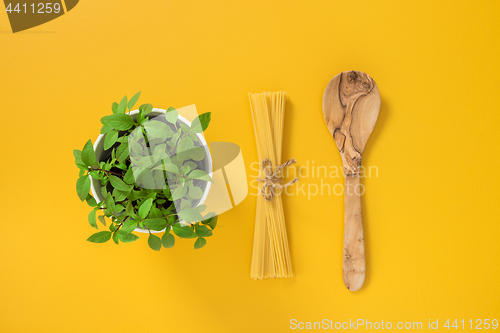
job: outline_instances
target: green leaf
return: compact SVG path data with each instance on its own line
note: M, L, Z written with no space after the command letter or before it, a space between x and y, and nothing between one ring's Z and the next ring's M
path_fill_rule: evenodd
M196 179L205 180L203 181L213 182L212 178L204 171L202 170L194 170L189 174L189 178Z
M113 113L117 113L118 103L114 102L112 104L112 111Z
M135 211L133 206L132 201L128 201L126 208L126 213L128 216L135 215Z
M211 229L215 229L215 228L217 224L218 216L213 216L215 217L212 217L208 223L208 225L209 225Z
M203 219L202 215L195 209L190 207L183 209L177 215L183 220L187 222L194 221L199 221Z
M101 216L98 216L99 221L105 226L106 226L106 222L105 217L104 215L99 215Z
M122 163L125 163L130 154L130 152L128 148L128 140L126 140L119 145L116 151L117 159L117 160Z
M165 113L165 117L168 122L174 124L176 124L176 122L178 118L178 112L174 109L175 110L168 111Z
M96 210L99 208L96 208L89 213L88 218L89 223L93 228L98 229L97 225L96 216Z
M87 167L83 162L81 158L81 153L83 153L79 150L73 150L73 154L75 158L75 163L78 168L82 170L87 170Z
M152 219L148 219L144 220L144 225L148 228L152 230L159 231L161 231L166 228L167 222L165 218L154 218Z
M89 173L92 178L95 179L102 179L102 176L98 171L92 170L93 171L89 171L91 172Z
M130 193L131 189L126 191L122 191L118 190L115 188L113 191L113 196L116 202L117 201L121 201L125 199L128 195ZM118 208L118 204L116 208L117 210L117 212L119 212Z
M207 112L200 115L196 118L193 121L191 125L191 131L195 133L200 133L204 131L205 131L209 124L211 119L211 112Z
M118 138L118 131L114 130L112 130L105 135L104 142L104 149L107 150L111 148L116 142Z
M166 231L162 237L162 243L163 247L168 248L172 248L175 244L175 237L171 234L167 232Z
M171 163L164 163L164 167L166 171L177 174L179 174L179 170L177 166L175 164Z
M113 212L115 211L115 203L112 195L110 194L112 193L107 193L106 197L105 198L105 202L106 208L108 211Z
M161 249L162 244L161 239L157 236L151 233L150 234L148 239L148 243L150 247L150 248L156 251L160 251Z
M117 231L119 240L125 243L130 243L140 238L136 235L128 232L125 232L121 229Z
M178 224L174 224L172 227L173 232L178 236L182 238L190 238L195 235L194 231L193 230L190 226L181 226Z
M149 213L150 210L152 205L153 200L154 199L150 198L145 201L144 201L140 207L138 212L139 216L143 219L145 219Z
M110 127L114 129L123 131L126 130L130 129L135 123L132 117L126 114L119 113L111 115L107 116L106 116L101 119L101 123L106 126Z
M111 131L112 130L114 130L110 127L102 125L104 126L101 127L100 134L105 134Z
M199 205L193 208L201 214L207 207L206 205Z
M179 153L181 152L190 150L194 148L194 144L192 140L187 136L185 136L181 138L177 147L177 152Z
M168 138L174 135L173 131L168 124L165 123L157 120L152 120L147 122L143 125L147 133L148 137L148 139L157 138Z
M112 238L114 242L118 245L119 245L119 242L118 233L113 233Z
M112 186L116 189L120 191L128 191L132 190L133 186L134 185L128 185L124 183L121 179L116 176L112 175L110 175L108 176Z
M187 186L179 186L173 191L172 196L172 200L177 200L185 196L187 192Z
M195 161L199 161L203 160L205 156L205 152L204 148L199 146L195 146L195 147L186 151L180 152L178 153L177 158L181 160L193 159Z
M95 243L103 243L108 241L111 237L111 232L109 231L103 231L95 233L88 238L87 241Z
M132 110L132 108L136 103L140 96L141 92L140 91L134 95L130 100L128 103L128 109L131 110Z
M171 196L171 195L169 187L167 187L162 190L162 191L165 197L170 200Z
M88 194L86 200L87 204L91 207L95 207L98 206L98 205L95 199L92 195Z
M90 179L88 175L84 175L77 180L76 187L77 192L78 196L81 201L87 200L86 199L89 194L91 183Z
M144 104L139 107L140 112L141 111L142 111L144 116L145 116L151 112L152 112L153 108L154 107L150 104Z
M119 104L117 108L117 114L125 114L127 110L127 96L123 97Z
M120 204L116 204L115 207L115 211L116 213L120 213L125 210L125 207L124 206Z
M123 178L123 181L128 184L133 185L135 182L133 171L132 167L131 169L130 167L125 174Z
M153 205L153 206L150 211L149 217L153 219L154 218L163 218L163 215L160 209L159 209ZM162 204L160 203L161 199L157 199L156 202L158 204Z
M195 186L191 184L188 185L189 190L188 195L193 199L199 199L203 196L203 192L200 188Z
M206 244L206 240L202 237L197 237L199 238L195 241L194 245L194 249L198 249L204 247Z
M123 226L119 229L126 233L130 233L134 231L135 230L137 226L137 222L133 220L128 220L122 225Z
M201 237L208 237L213 235L212 231L205 226L203 225L199 225L197 226L196 227L196 234Z
M90 140L89 139L82 150L81 157L82 162L88 167L93 167L96 163L96 159L94 150L92 145L92 141Z

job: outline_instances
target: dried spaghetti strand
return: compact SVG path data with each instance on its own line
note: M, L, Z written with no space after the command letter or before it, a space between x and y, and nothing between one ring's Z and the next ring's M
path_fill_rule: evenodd
M253 254L252 256L251 277L257 279L280 277L289 277L293 276L281 195L273 195L270 200L265 200L264 196L258 195L257 202ZM286 97L286 92L266 92L258 94L249 94L250 104L257 146L258 157L261 162L268 159L270 165L277 167L281 165ZM274 184L275 178L270 177L262 168L258 178L265 179L268 186ZM283 171L279 170L275 174L279 175Z

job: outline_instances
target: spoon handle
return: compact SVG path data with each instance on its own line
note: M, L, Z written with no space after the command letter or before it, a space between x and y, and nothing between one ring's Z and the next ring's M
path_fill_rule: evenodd
M345 178L345 196L344 219L344 235L343 258L343 280L346 287L351 291L356 291L360 289L364 283L366 266L365 261L365 254L361 207L361 197L362 189L360 185L360 180L359 175L347 175Z

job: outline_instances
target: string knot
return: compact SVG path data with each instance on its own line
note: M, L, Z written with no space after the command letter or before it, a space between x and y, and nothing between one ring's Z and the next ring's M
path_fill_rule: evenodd
M271 201L275 195L274 193L275 189L279 189L284 188L300 180L296 177L291 181L285 184L281 184L282 180L279 172L284 168L296 163L296 160L292 158L276 168L273 173L272 168L272 164L270 160L266 159L262 161L262 168L264 172L265 178L263 179L256 179L259 181L264 182L264 186L262 188L261 193L266 201ZM269 189L269 191L265 190Z

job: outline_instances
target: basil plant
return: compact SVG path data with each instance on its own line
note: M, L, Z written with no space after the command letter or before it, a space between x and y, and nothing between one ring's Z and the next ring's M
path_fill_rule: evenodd
M217 225L217 216L213 213L204 213L207 207L199 203L206 193L209 183L213 182L206 169L207 155L198 135L207 129L212 113L201 114L189 125L173 107L155 117L151 116L154 112L152 104L142 104L133 117L128 113L136 103L140 95L140 91L128 101L126 95L120 102L112 104L113 114L101 118L102 127L101 132L104 136L103 153L97 155L90 139L81 150L74 150L75 163L79 169L79 177L76 184L77 196L92 208L88 216L88 222L93 228L98 229L97 219L106 230L99 231L90 236L87 240L94 243L103 243L112 239L116 244L132 242L140 238L132 232L136 230L149 233L148 244L154 250L159 251L161 247L170 248L174 246L176 238L195 238L194 249L203 247ZM90 194L91 183L98 192L95 197ZM164 230L161 238L156 235Z

